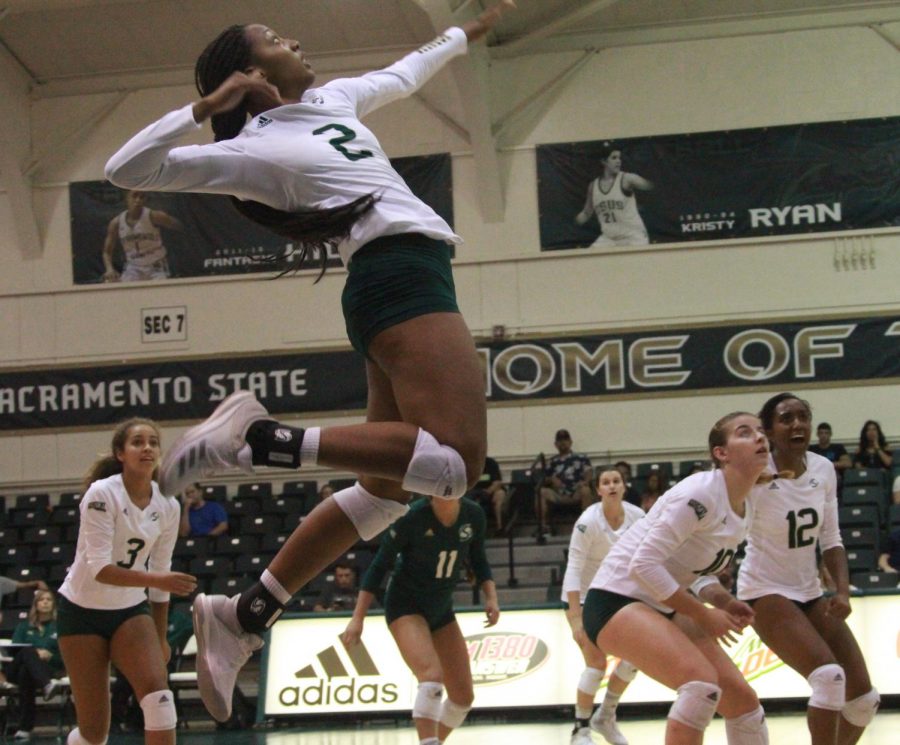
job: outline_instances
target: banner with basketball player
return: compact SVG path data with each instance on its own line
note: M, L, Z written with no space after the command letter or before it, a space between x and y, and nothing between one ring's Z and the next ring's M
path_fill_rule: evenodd
M284 253L289 247L289 242L245 218L236 211L227 196L219 195L157 192L131 192L119 189L105 180L70 183L71 234L74 283L78 284L265 272L276 271L265 257ZM447 153L394 159L391 163L406 181L412 191L453 226L451 158ZM320 259L313 256L297 268L317 269ZM328 267L338 267L342 264L335 250L328 258Z
M900 181L896 169L900 158L900 117L735 130L542 145L536 149L541 250L583 247L612 248L703 240L720 240L900 226Z
M566 335L479 343L477 351L483 363L488 401L516 405L526 401L733 391L746 387L788 390L795 386L830 386L857 381L872 385L900 381L900 318L891 316L674 328L607 334ZM241 356L144 360L129 364L0 370L0 431L112 424L136 410L158 422L205 418L227 395L238 389L253 391L272 414L363 411L368 395L363 357L350 350L263 353Z

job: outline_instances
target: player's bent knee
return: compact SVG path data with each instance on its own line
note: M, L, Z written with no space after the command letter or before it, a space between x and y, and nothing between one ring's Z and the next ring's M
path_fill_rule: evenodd
M668 718L672 719L701 732L705 730L713 718L721 697L721 689L718 685L703 681L689 681L678 688L676 698L669 711Z
M106 745L107 739L106 735L97 738L95 742L87 739L82 735L79 727L74 727L69 733L67 737L67 745Z
M845 697L846 676L842 667L834 662L819 667L812 671L807 679L812 689L812 694L809 700L809 706L825 710L838 711L842 710L846 702Z
M431 434L420 428L418 434L413 454L402 483L405 490L446 499L456 499L462 496L468 489L469 478L465 462L460 454L450 446L440 444ZM479 469L484 466L481 462Z
M881 700L878 692L874 687L870 691L845 703L841 711L843 718L856 727L863 728L867 727L873 720L878 710Z
M614 671L614 675L626 683L632 682L638 673L638 669L631 663L623 659L619 662Z
M471 702L468 705L456 703L447 698L442 703L439 722L450 729L455 729L461 726L471 708Z
M412 712L413 718L418 718L436 721L440 720L442 706L441 701L443 694L443 684L436 682L421 682L419 684Z
M177 725L177 716L173 692L166 689L149 693L140 700L140 705L144 715L145 731L161 731L175 729Z
M600 687L604 674L603 670L592 667L586 667L581 674L577 688L581 692L592 697L596 694Z
M725 719L726 738L729 745L768 745L769 741L767 725L763 708L760 706L746 714L737 717Z
M353 524L362 539L371 540L408 511L408 506L395 501L378 497L370 493L358 482L352 486L334 493L332 498L338 506L347 516Z

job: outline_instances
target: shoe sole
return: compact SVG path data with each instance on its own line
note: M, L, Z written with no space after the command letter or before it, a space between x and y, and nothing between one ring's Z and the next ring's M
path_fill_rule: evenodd
M200 452L190 458L189 454L193 446L200 441L212 430L216 429L229 419L249 399L258 405L262 411L262 419L269 414L249 391L238 391L225 398L207 419L186 431L167 451L162 460L159 471L158 484L163 495L173 496L181 492L191 481L196 480L190 469L205 457L205 448L199 448ZM189 457L188 466L184 468L183 473L175 473L185 456Z
M204 594L198 594L194 600L192 612L194 631L197 643L197 652L196 663L198 678L198 687L203 703L213 718L220 722L225 722L231 717L231 701L224 702L218 697L213 680L213 675L208 665L205 647L205 639L209 629L209 617L212 613L209 597Z

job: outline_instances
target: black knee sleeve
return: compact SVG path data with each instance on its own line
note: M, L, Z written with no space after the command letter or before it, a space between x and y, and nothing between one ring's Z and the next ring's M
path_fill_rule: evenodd
M240 625L245 631L257 634L262 634L273 624L282 613L285 608L261 582L257 582L241 594L237 604L237 618Z
M303 438L304 430L281 424L273 420L259 420L252 423L245 438L251 448L253 465L260 465L295 469L300 467L300 448Z

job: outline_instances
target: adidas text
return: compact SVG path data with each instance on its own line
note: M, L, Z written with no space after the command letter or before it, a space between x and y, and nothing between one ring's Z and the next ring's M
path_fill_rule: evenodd
M293 686L283 687L279 693L279 702L285 706L297 706L302 703L308 706L339 704L343 705L380 703L389 704L396 702L398 698L397 684L391 683L365 683L358 686L356 678L348 682L334 685L331 680L320 679L315 683L305 687Z

